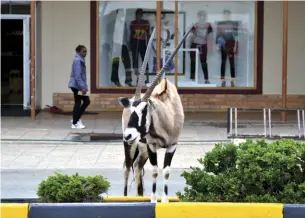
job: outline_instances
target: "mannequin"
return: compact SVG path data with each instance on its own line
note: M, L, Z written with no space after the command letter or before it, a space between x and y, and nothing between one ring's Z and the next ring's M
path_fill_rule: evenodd
M129 53L128 42L128 29L124 19L125 17L124 10L118 10L120 9L116 10L117 15L116 24L116 31L121 32L123 33L123 37L122 34L114 34L114 41L116 46L121 47L121 58L125 68L125 84L128 86L132 87L132 86L131 65ZM119 72L119 62L115 61L113 61L111 80L115 85L120 87L121 85L119 81L118 70Z
M234 57L237 50L237 22L231 20L231 12L228 10L224 10L223 13L224 20L217 23L217 32L216 39L217 49L221 51L221 78L222 82L221 86L224 87L226 86L225 75L226 61L228 57L230 65L231 83L231 87L235 86L234 82L235 76L235 57Z
M150 27L149 22L146 20L142 19L143 15L143 10L141 9L137 9L135 14L136 18L136 19L131 22L130 27L131 34L130 35L130 46L132 51L133 63L133 67L136 71L136 75L139 75L138 63L138 59L139 53L143 62L146 50L149 37L149 33ZM149 66L147 63L146 72L146 79L145 84L149 83L149 79L148 72Z
M206 21L206 12L204 11L198 11L197 16L198 16L198 20L195 24L192 30L193 34L191 48L195 48L199 49L200 59L201 66L203 71L205 82L205 84L209 84L208 72L207 55L207 46L208 36L213 30L211 24ZM196 53L194 52L190 52L191 64L191 74L190 79L193 80L195 79L195 71Z

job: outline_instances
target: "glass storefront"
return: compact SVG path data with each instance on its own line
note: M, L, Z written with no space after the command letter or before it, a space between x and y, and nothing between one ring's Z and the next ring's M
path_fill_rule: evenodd
M162 2L162 10L157 12L157 2L99 1L98 8L99 23L98 28L98 40L99 44L98 53L98 84L99 88L108 87L135 87L150 36L155 26L157 31L146 71L145 84L149 85L156 73L156 60L160 59L161 64L167 58L188 29L193 26L191 33L179 51L176 59L166 73L166 77L181 88L254 88L256 75L255 63L256 53L256 12L257 2L243 1L234 2L202 1L196 1ZM161 17L161 25L156 27L156 16L159 12ZM161 38L160 49L156 46L157 36ZM158 56L158 48L161 51Z

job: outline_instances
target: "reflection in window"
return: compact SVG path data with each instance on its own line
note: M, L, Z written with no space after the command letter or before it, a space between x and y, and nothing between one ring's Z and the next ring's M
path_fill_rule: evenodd
M179 42L187 30L194 24L192 31L179 51L177 63L171 62L165 76L174 83L176 71L178 75L178 87L254 87L254 55L255 7L256 2L226 2L178 1L178 30L175 29L175 18L174 3L164 1L161 16L161 67L175 47L175 37ZM135 87L150 36L156 24L156 1L133 2L99 1L99 71L98 78L100 86L125 87ZM148 86L156 74L156 41L154 41L153 48L149 58L145 74L145 82Z
M155 20L156 2L132 2L100 1L99 5L99 82L100 86L110 86L119 87L124 86L128 87L135 86L146 50L148 41L155 25ZM153 55L151 55L147 65L145 82L146 84L150 82L149 76L153 69Z
M179 2L179 14L184 14L185 18L179 18L179 30L184 33L193 23L195 24L190 35L187 39L184 48L180 49L179 55L184 57L178 61L178 87L254 87L254 29L255 19L254 15L255 9L255 2Z

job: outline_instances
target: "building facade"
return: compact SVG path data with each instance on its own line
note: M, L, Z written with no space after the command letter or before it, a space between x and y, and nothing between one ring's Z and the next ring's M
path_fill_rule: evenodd
M173 2L162 2L161 11L156 2L96 1L42 1L37 3L36 28L36 88L37 106L42 108L46 105L55 105L61 109L71 111L73 107L73 94L67 86L76 46L83 43L89 50L86 62L91 100L88 110L97 111L109 111L122 110L116 99L121 96L130 96L134 93L138 70L141 66L143 53L146 48L146 41L152 32L153 28L157 28L161 43L159 47L155 39L148 65L147 86L155 75L156 62L167 57L186 31L194 24L194 28L179 52L171 70L166 73L167 78L177 85L186 111L224 110L229 107L272 108L282 108L282 76L283 3L270 1L262 2L225 2L181 1L177 4ZM288 19L288 35L287 108L305 108L305 76L303 64L305 53L305 44L303 40L305 30L302 26L305 16L305 2L289 2ZM159 15L160 21L155 21Z

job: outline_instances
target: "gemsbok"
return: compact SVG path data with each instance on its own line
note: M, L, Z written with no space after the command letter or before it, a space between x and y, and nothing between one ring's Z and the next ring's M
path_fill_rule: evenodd
M132 148L135 144L134 149L129 150L132 154L138 152L136 160L130 160L134 162L134 167L135 182L137 186L138 192L143 192L143 188L141 172L146 162L148 157L153 167L152 179L153 178L151 201L153 203L157 203L156 188L156 183L159 172L157 160L157 149L162 148L166 149L163 168L163 191L162 202L168 202L168 181L170 174L170 168L172 160L178 144L179 139L184 123L184 112L181 100L175 85L165 78L161 79L169 64L171 62L193 27L191 27L184 36L154 79L151 85L143 95L139 90L133 98L121 97L117 101L124 107L122 119L123 137L125 148ZM127 160L125 156L125 163L127 167ZM142 190L138 189L142 186Z

